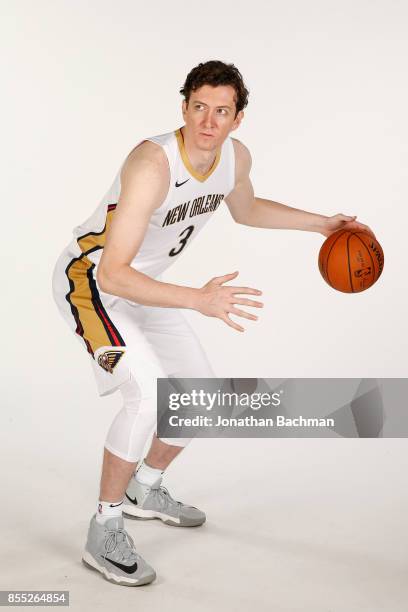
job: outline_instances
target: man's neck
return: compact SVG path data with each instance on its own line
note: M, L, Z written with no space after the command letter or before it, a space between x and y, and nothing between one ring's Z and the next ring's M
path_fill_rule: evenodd
M208 172L215 162L217 151L209 150L211 151L200 150L193 146L195 145L190 141L187 131L184 125L181 129L181 131L184 143L184 147L189 160L193 168L199 173L204 175Z

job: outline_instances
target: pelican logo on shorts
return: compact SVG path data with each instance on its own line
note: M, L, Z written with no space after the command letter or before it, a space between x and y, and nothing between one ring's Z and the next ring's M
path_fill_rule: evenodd
M107 350L100 354L97 360L99 365L109 373L113 373L113 369L115 368L118 363L124 352L123 350Z

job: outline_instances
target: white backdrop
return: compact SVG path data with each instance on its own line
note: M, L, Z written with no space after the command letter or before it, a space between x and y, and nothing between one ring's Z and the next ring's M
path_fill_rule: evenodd
M180 89L189 70L199 62L214 59L236 63L251 93L244 120L235 135L249 147L253 158L252 179L256 195L325 215L354 214L373 229L385 252L384 272L377 284L362 294L346 295L329 288L318 273L317 254L325 237L307 232L251 229L235 224L225 207L219 211L164 278L169 281L199 287L212 277L239 269L238 283L263 289L265 306L257 322L241 320L247 329L242 335L219 321L186 310L219 377L405 377L407 373L407 276L405 256L408 190L408 91L406 75L408 5L401 1L346 0L342 1L262 0L192 3L176 0L165 2L40 0L1 3L1 38L4 45L2 85L2 195L3 329L2 398L3 408L2 449L20 457L20 467L2 471L5 497L11 501L14 491L11 484L27 470L33 476L55 469L61 478L75 469L78 479L94 483L87 502L89 512L93 509L99 473L95 458L99 457L107 429L119 406L119 394L99 399L88 357L59 315L51 295L51 274L58 255L71 238L71 230L90 215L110 185L123 159L138 141L147 136L164 133L182 125ZM199 465L198 454L208 448L231 468L219 442L200 441L190 452L190 466ZM249 459L259 440L240 443L242 461ZM179 459L174 474L193 469ZM318 441L309 441L309 450L319 452ZM348 456L347 442L335 452Z
M6 302L7 365L13 378L29 365L29 375L46 371L52 378L61 376L61 358L75 377L83 367L77 346L52 303L50 277L55 260L71 236L71 229L89 216L112 181L120 163L139 139L182 126L180 88L188 71L200 61L215 58L237 64L251 92L244 120L236 135L250 148L253 158L252 180L256 195L329 216L342 211L371 226L385 250L385 268L379 282L363 294L345 295L326 286L317 269L317 253L325 237L308 232L252 229L235 224L224 206L166 275L166 280L200 287L211 277L239 269L238 282L263 289L265 305L258 322L243 321L247 331L242 335L220 322L188 311L219 376L356 377L406 376L406 352L408 295L403 244L407 219L407 87L405 75L407 6L402 3L335 2L255 2L249 11L245 3L207 3L206 11L187 11L183 2L153 4L55 2L17 3L6 12L2 36L13 50L2 82L9 97L3 100L3 152L7 178L3 183L3 199L8 231L3 233L5 279L11 299Z

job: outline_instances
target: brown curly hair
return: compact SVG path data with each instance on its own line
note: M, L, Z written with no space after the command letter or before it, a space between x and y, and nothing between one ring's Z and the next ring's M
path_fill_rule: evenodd
M187 76L183 87L179 90L180 94L184 95L187 105L188 104L191 92L195 91L204 85L209 85L214 87L220 85L231 85L235 90L236 94L235 99L236 109L235 118L239 112L248 105L248 101L249 91L244 84L242 75L233 63L227 64L218 60L210 60L204 63L200 63L191 70Z

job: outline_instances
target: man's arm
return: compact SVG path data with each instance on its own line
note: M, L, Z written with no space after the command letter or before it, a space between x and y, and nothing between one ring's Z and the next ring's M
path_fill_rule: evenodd
M357 229L372 232L368 226L354 221L355 217L339 214L330 217L309 212L266 199L255 197L253 187L249 175L252 161L250 153L246 146L236 139L232 139L234 144L236 177L234 190L224 198L233 218L237 223L254 227L277 229L289 229L319 232L326 236L340 228L349 229Z
M167 158L159 145L146 141L140 145L130 153L123 167L121 175L121 191L119 199L107 237L97 272L97 280L102 291L148 306L177 307L191 308L196 289L157 281L129 266L136 255L143 241L151 215L163 203L168 190L170 175Z

